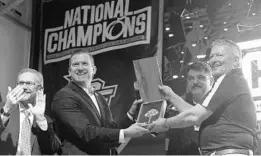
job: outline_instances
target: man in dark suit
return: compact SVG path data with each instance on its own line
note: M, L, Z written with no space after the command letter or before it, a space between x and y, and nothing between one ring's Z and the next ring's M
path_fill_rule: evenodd
M56 137L53 129L52 120L48 117L44 115L46 103L45 102L45 96L42 89L43 83L43 78L42 74L32 69L22 69L18 75L17 81L17 85L12 91L11 87L8 87L7 101L1 109L0 126L1 139L0 142L0 155L31 155L54 154L59 150L60 146L58 138Z
M129 137L138 137L149 132L145 127L141 127L145 125L135 124L134 125L131 119L136 114L138 106L143 100L135 101L133 104L129 112L123 117L121 122L117 124L113 121L112 115L108 105L104 98L101 94L94 92L92 87L91 82L96 71L93 58L89 53L83 50L76 50L71 56L69 62L69 73L72 81L66 86L57 92L53 100L52 110L58 126L58 133L62 143L62 155L77 155L96 154L102 155L117 154L116 148L120 143L124 143L125 139Z

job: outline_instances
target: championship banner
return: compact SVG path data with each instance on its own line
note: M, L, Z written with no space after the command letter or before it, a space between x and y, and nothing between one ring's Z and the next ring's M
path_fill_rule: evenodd
M133 84L136 80L132 60L154 56L157 50L156 48L158 33L158 0L87 0L42 0L42 10L41 33L42 70L44 77L44 86L47 96L48 108L49 108L53 97L56 92L67 84L69 79L68 72L68 59L71 53L76 49L85 49L91 53L94 57L97 72L92 83L95 89L101 93L106 99L111 108L113 116L115 120L119 119L130 107L135 98L135 93Z

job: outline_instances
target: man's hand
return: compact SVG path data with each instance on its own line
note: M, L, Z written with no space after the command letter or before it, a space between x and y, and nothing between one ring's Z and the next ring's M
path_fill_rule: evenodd
M16 104L24 97L24 93L23 95L24 90L22 86L19 85L17 86L12 90L12 88L10 87L8 87L8 93L6 97L7 100L3 108L6 113L12 112L11 111L14 107L15 109Z
M172 98L176 96L176 94L174 93L170 87L163 85L159 85L159 89L163 94L166 100L168 100L168 101Z
M159 119L153 122L148 126L148 130L150 130L152 132L164 132L169 130L169 126L166 125L166 118L159 118Z
M140 108L141 105L143 101L142 99L138 99L140 100L135 100L132 105L128 112L129 112L130 115L136 118L137 114L138 115Z
M36 99L34 107L33 105L29 103L28 105L30 109L30 110L35 117L36 117L36 121L41 121L46 120L44 115L46 107L46 96L47 95L43 94L43 90L39 90L41 91L37 91L36 95Z
M136 123L134 124L133 124L129 127L128 128L123 130L124 134L124 135L125 138L130 137L130 138L137 137L143 136L142 135L150 132L147 128L146 130L147 124L143 123Z

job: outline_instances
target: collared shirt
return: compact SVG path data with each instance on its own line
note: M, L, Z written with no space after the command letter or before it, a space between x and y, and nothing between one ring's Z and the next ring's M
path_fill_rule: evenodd
M101 116L99 105L98 107L98 104L97 100L94 94L92 93L90 93L90 91L86 89L83 89L89 96L95 105L95 106ZM126 140L125 139L123 129L120 130L119 139L119 143L125 143ZM129 117L131 116L127 113L128 117L131 119L133 119L133 117Z
M21 131L22 123L25 118L25 112L24 114L25 108L20 104L19 104L20 120L20 124L19 135L18 144L17 151L20 151L21 139L20 140L21 136ZM46 119L41 121L36 121L37 125L42 129L40 130L46 131L48 128L47 120ZM29 110L29 119L31 124L33 124L34 116Z

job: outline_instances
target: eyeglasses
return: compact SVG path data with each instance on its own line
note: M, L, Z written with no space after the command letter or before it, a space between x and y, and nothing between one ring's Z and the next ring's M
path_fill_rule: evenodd
M41 90L42 88L43 87L39 84L34 82L28 81L19 81L18 80L17 85L24 85L25 84L27 86L31 87L36 86L40 87Z

